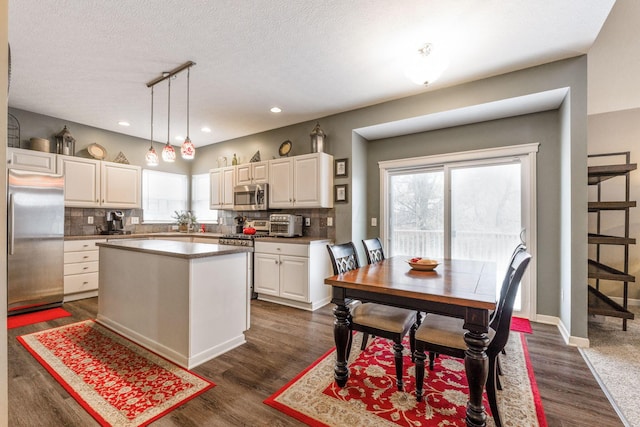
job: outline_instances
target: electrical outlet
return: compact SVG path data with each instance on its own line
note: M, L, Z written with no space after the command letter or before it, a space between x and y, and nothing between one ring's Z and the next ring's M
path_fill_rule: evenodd
M87 219L87 223L90 225L94 224L94 217L92 216L88 216Z
M377 218L373 217L371 219L371 226L373 227L377 227Z
M332 225L333 227L333 217L327 217L327 226L331 227Z
M139 217L131 217L131 223L132 225L139 224Z
M304 217L305 226L309 227L311 224L310 218L306 217L305 219Z

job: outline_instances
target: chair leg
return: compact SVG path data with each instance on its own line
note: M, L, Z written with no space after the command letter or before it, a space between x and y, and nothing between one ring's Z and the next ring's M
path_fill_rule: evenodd
M364 332L363 331L363 336L361 346L361 351L364 351L367 345L368 338L369 334Z
M411 360L414 364L415 362L415 354L414 356L415 348L415 333L417 329L418 325L414 323L411 328L409 334L410 346L411 356Z
M403 391L403 357L402 353L404 348L400 342L394 342L393 348L394 350L395 365L396 371L397 383L397 387L399 391Z
M429 370L432 371L434 370L434 366L435 358L437 357L437 353L433 352L429 352Z
M497 354L496 359L496 370L497 374L495 378L496 382L496 386L498 390L502 390L501 380L500 379L500 375L504 375L503 374L501 367L500 357Z
M423 387L424 380L425 362L426 356L424 351L420 351L416 349L414 354L415 364L416 388L416 398L417 402L422 401Z
M487 395L490 407L494 420L496 427L502 427L502 425L496 397L496 380L497 376L496 361L498 356L497 355L489 358L489 369L487 381L486 386Z

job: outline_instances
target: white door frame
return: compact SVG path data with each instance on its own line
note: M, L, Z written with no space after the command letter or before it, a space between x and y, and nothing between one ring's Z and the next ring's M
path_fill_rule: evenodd
M518 158L521 164L521 193L522 223L526 230L522 237L527 246L527 250L532 254L531 265L527 272L528 277L523 279L522 287L527 294L519 316L534 320L537 312L537 226L536 157L539 147L539 142L519 145L468 151L379 162L380 176L380 198L381 240L388 246L389 224L388 197L389 193L388 182L392 172L428 167L433 168L439 166L443 167L458 166L478 161L494 159L498 161L510 158ZM449 207L445 207L445 222L449 221ZM444 253L450 253L447 246ZM444 175L447 181L448 173Z

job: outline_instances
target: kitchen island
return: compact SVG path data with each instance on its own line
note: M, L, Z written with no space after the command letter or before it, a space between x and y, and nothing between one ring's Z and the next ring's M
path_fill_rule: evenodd
M141 239L123 239L97 243L99 250L99 304L97 321L132 340L185 368L190 369L246 342L243 334L249 327L250 294L248 289L249 259L251 248L213 244Z

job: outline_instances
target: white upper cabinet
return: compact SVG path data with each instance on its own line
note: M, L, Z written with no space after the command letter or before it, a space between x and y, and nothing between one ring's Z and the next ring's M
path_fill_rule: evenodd
M274 160L269 161L269 208L333 208L333 200L331 191L333 186L333 156L325 153L314 153L310 154Z
M65 206L74 207L101 207L124 208L141 208L141 167L68 156L58 156L58 172L65 176Z
M16 169L27 170L46 173L56 173L56 154L16 148L8 148L7 155L7 165L8 169Z
M101 162L101 205L105 207L124 208L141 208L141 168L137 166L107 162Z
M269 183L269 165L268 161L263 161L261 162L256 162L235 166L235 185L244 185L264 183Z
M210 209L218 209L229 210L233 208L233 188L235 184L235 166L230 166L226 167L220 168L210 170Z

